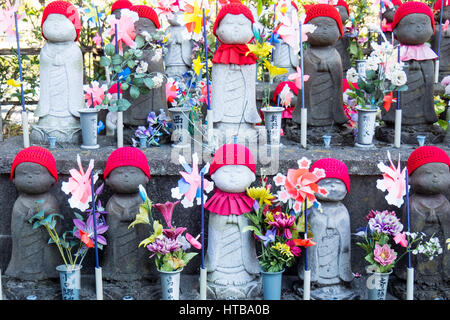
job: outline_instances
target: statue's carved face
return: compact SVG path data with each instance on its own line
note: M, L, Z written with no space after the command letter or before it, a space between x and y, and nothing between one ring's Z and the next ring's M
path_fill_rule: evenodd
M136 34L140 34L145 31L150 32L148 33L156 32L157 29L156 28L155 24L149 19L140 17L139 20L134 23L135 28L135 32Z
M442 23L445 23L446 20L450 20L450 5L446 5L448 6L444 6L442 17ZM440 10L438 10L434 13L435 21L439 26L440 20Z
M217 36L222 43L227 44L245 44L249 42L253 37L252 22L242 14L236 15L231 14L227 14L220 22L216 30Z
M230 193L236 193L245 192L247 187L251 186L251 183L255 181L256 177L254 173L247 167L243 165L228 165L221 167L212 174L211 178L214 182L215 186L222 191Z
M432 24L430 19L427 15L420 13L414 13L405 16L396 26L393 32L396 38L400 43L408 45L416 45L423 44L430 39L433 34Z
M318 193L316 195L317 199L320 200L333 202L334 201L340 201L344 199L347 193L347 191L345 183L339 179L333 178L324 178L318 182L318 186L324 188L328 191L328 195L325 196Z
M412 174L409 180L410 185L414 191L423 194L438 194L443 193L449 190L450 186L450 174L449 165L442 163L435 162L433 163L428 163L417 168Z
M174 13L173 14L171 17L167 17L168 22L173 26L182 26L185 24L184 19L184 13L183 11L179 11Z
M312 19L307 23L317 26L316 30L312 33L308 33L308 38L307 42L314 46L330 46L334 44L340 37L340 33L339 28L335 20L329 17L317 17Z
M50 42L60 42L75 41L76 37L76 31L74 26L70 20L65 16L61 14L50 14L43 23L42 28L42 32L46 39Z
M45 167L39 164L30 162L22 162L15 168L13 182L18 190L23 193L30 194L41 194L46 192L50 190L52 186L56 183L56 180L49 172Z
M347 13L347 9L343 6L335 6L335 7L338 11L340 15L342 23L345 23L349 18L349 14Z
M392 23L395 13L399 6L394 6L392 9L388 7L386 7L386 11L382 14L382 17L384 20L385 18L388 23Z
M131 193L137 193L139 184L144 185L148 183L149 179L140 168L132 166L122 166L118 167L111 171L105 181L107 185L113 189L117 193L122 193L126 194Z

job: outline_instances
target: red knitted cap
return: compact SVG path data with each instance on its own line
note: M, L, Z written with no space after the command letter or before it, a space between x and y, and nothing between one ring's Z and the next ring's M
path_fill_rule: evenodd
M433 6L433 10L436 11L440 11L442 5L442 1L441 0L437 0L434 4ZM450 0L445 0L443 5L445 6L443 7L450 5Z
M391 0L391 1L394 6L398 6L402 5L402 1L400 0Z
M42 31L42 27L48 15L53 14L61 14L67 17L71 21L75 28L76 34L76 38L74 41L78 40L81 28L81 23L77 9L70 2L62 1L53 1L46 6L43 12L41 23L41 32L42 36L46 39Z
M158 30L161 26L158 17L157 13L154 10L154 9L148 6L142 5L133 5L130 10L137 12L139 17L146 18L152 21L155 25Z
M112 172L111 171L118 167L127 166L132 166L140 168L144 173L150 180L150 170L147 159L144 153L140 150L136 148L132 147L122 147L113 151L108 158L106 164L104 171L104 179Z
M58 178L58 175L56 167L56 162L54 158L52 153L48 150L42 147L38 146L31 146L20 151L16 156L13 161L11 169L10 179L13 180L16 167L21 163L28 162L36 163L41 165L46 168L49 172L55 179L57 182Z
M120 9L131 9L131 8L133 5L130 1L126 0L116 0L112 5L111 9L111 13L112 15L113 11Z
M407 15L415 13L421 13L427 15L430 19L432 25L433 31L433 35L435 30L435 26L433 14L430 8L425 3L413 1L409 1L411 2L406 2L399 6L394 15L393 21L392 24L392 29L395 29L396 25Z
M325 178L336 178L344 182L348 193L350 190L350 179L347 166L341 161L337 159L333 158L324 158L317 161L310 167L310 172L314 171L315 168L324 169L326 177L319 179L319 181Z
M298 88L293 81L283 81L279 83L275 89L274 92L272 100L273 102L277 102L278 95L279 95L285 86L286 85L288 85L289 88L297 97L299 89Z
M306 12L306 17L304 22L305 24L307 23L314 18L319 17L327 17L331 18L335 20L339 29L341 37L340 38L343 36L343 27L342 23L341 18L338 11L334 6L326 4L315 4L308 8Z
M256 174L256 166L253 154L252 154L248 148L242 145L238 144L224 144L216 151L213 157L210 167L210 174L212 174L220 168L226 165L243 165L248 167L252 172Z
M335 7L338 6L342 6L346 8L348 14L350 14L349 9L349 7L346 1L342 0L338 0L336 5L334 5Z
M450 167L450 158L446 152L440 148L435 146L422 146L413 151L409 157L407 161L407 167L409 175L410 175L419 167L425 164L434 162L438 162L446 164Z
M215 22L213 28L213 33L217 38L216 31L216 30L220 22L227 14L231 14L236 15L242 14L249 19L252 23L253 25L254 21L255 23L253 15L249 8L241 3L234 2L225 5L222 7L218 14Z

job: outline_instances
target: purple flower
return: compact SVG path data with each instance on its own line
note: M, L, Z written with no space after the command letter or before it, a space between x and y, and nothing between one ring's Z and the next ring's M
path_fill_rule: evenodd
M163 234L170 239L174 240L175 239L185 231L186 231L186 228L182 227L178 227L178 228L173 227L173 228L163 230Z
M181 243L175 239L170 239L166 237L162 237L164 238L156 238L154 242L148 245L147 248L150 252L153 252L153 255L150 256L150 258L154 256L157 253L165 255L166 254L177 251L181 248Z
M154 111L152 111L148 114L147 118L147 122L148 122L150 126L157 123L157 119L156 115Z
M87 234L93 241L95 241L94 232L93 217L94 216L90 215L87 220L87 223L86 223L79 219L73 219L73 223L77 229L74 233L74 236L78 238L78 239L82 239L81 238L80 230ZM99 244L106 245L107 243L105 237L101 235L101 234L105 233L108 229L110 227L103 222L98 222L97 225L97 241ZM97 220L100 214L96 213Z
M403 226L399 219L394 215L387 211L377 212L377 214L369 220L368 224L370 229L374 232L383 233L391 236L395 236L395 235L403 230Z
M258 238L264 242L264 246L267 247L268 244L275 241L275 238L276 228L271 229L273 230L267 230L265 235L263 236L257 236L257 238Z
M268 221L268 224L275 227L277 230L277 235L283 235L286 239L290 239L292 238L292 234L290 229L293 225L295 222L295 216L293 216L287 215L281 212L278 213L274 214L273 213L273 217L274 221Z
M146 127L142 126L139 126L135 132L135 136L137 137L141 137L150 136L150 132L149 131Z

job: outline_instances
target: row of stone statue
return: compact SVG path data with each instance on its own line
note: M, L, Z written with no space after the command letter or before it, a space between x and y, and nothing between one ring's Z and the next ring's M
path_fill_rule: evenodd
M242 145L234 144L225 144L216 151L210 166L210 174L215 186L213 194L204 206L209 211L206 264L209 295L218 299L233 298L248 298L259 294L261 286L259 278L260 271L255 248L255 239L250 232L241 232L250 223L243 214L252 211L253 201L245 192L256 179L256 162L250 150ZM47 214L59 211L59 205L51 190L58 178L55 160L51 152L44 148L35 146L21 150L16 156L11 167L11 179L20 193L14 204L11 219L12 256L5 274L25 280L37 280L56 277L55 268L61 261L55 246L47 243L49 236L43 228L34 228L28 220L39 210L44 209ZM101 263L105 279L121 281L139 280L149 275L149 268L152 263L145 247L138 248L139 242L148 236L148 230L143 227L127 228L135 219L142 201L138 189L139 184L146 185L150 178L150 168L146 156L139 148L123 147L113 151L107 160L103 175L106 185L114 191L106 206L106 221L110 228L105 234L107 241ZM316 245L307 250L313 285L312 295L319 299L349 299L355 295L349 287L353 277L351 267L351 229L349 212L342 201L350 191L350 178L347 167L342 161L332 158L324 158L316 161L311 168L323 168L326 176L317 183L328 191L328 195L316 195L322 206L322 212L313 207L308 220ZM444 150L433 146L423 146L412 152L407 163L412 191L410 198L411 230L437 236L441 241L450 237L450 204L445 195L450 187L450 158ZM448 297L448 287L437 288L448 283L450 272L449 255L447 251L434 261L412 260L417 271L416 282L425 285L426 289L447 290L444 294ZM404 270L398 269L398 277L405 279ZM36 200L44 200L36 209Z

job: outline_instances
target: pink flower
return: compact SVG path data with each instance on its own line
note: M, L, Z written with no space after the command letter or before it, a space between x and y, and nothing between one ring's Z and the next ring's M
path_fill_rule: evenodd
M400 244L403 247L407 247L408 243L408 241L404 232L400 233L397 233L393 238L396 244Z
M100 88L98 81L93 81L92 83L92 87L87 85L84 86L84 91L86 92L84 98L86 99L86 103L87 107L101 105L105 96L105 91L107 90L107 86L103 84ZM93 98L93 103L92 101Z
M288 240L286 243L290 248L291 253L295 256L300 256L301 252L301 248L297 246L294 240Z
M157 203L153 205L162 215L166 223L169 228L173 228L172 223L172 217L174 209L176 206L180 201L172 202L167 201L167 202L163 204L161 203Z
M6 9L4 9L0 8L0 35L4 34L8 37L15 37L16 34L15 29L15 21L14 14L17 10L19 5L19 1L15 1L15 5L11 7L11 3L7 0L6 3ZM16 19L22 19L23 16L18 14Z
M394 263L396 258L397 258L397 254L394 250L390 248L388 244L384 244L382 247L376 243L375 246L374 253L373 251L374 256L374 260L383 266L386 266L391 264Z
M97 32L95 36L93 39L92 39L96 46L96 47L100 48L101 46L102 39L101 38L99 34Z
M399 159L397 167L395 167L391 159L389 151L387 152L388 158L390 163L389 167L381 162L378 165L379 170L383 173L382 175L383 179L377 180L377 188L382 191L387 191L388 193L385 197L388 203L389 204L394 205L400 208L404 201L403 198L407 191L405 176L405 168L401 169L400 164L400 157Z
M177 93L178 89L177 88L176 83L173 79L172 81L167 81L166 84L166 101L172 104L174 103L177 97Z
M200 250L202 247L201 243L196 239L198 238L194 238L191 234L188 233L187 232L185 236L187 241L195 248Z
M185 231L186 231L186 228L184 227L177 227L179 228L172 227L172 228L163 230L163 234L170 239L172 239L174 240Z
M273 214L273 217L274 221L269 221L268 224L275 227L277 230L277 235L283 235L286 239L290 239L292 238L292 234L290 228L295 222L295 216L293 216L287 215L281 212L277 212L279 213Z
M121 9L121 19L116 19L115 15L109 15L106 20L112 28L106 30L107 35L114 36L112 43L115 45L118 41L119 49L120 54L123 52L122 45L124 43L131 48L135 48L135 44L134 40L136 37L134 23L139 20L139 16L136 12L125 9ZM115 39L115 25L117 25L117 39Z
M288 76L289 81L290 80L294 80L294 82L297 88L302 89L301 73L301 69L298 65L296 68L297 69L297 73L293 73ZM308 81L309 77L309 75L305 75L304 73L303 78L303 82Z

